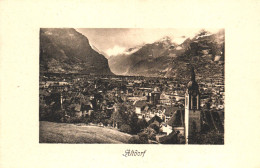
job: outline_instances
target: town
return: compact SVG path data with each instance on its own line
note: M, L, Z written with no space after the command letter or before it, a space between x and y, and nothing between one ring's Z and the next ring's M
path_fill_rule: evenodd
M40 74L40 121L47 121L69 123L81 123L114 129L133 135L128 143L151 143L174 144L185 144L184 116L185 108L185 95L187 84L189 80L185 78L177 80L173 78L132 76L95 75L87 74L46 74ZM210 143L224 144L224 100L225 96L224 83L224 76L215 76L204 78L196 75L196 80L199 86L201 115L201 128L199 132L199 137L190 138L189 143ZM214 137L208 137L213 135ZM207 138L201 138L202 136Z

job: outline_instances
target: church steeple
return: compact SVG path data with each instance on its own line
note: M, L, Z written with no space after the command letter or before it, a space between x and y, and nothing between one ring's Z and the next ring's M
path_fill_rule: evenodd
M191 67L191 81L195 81L195 76L194 67Z
M195 79L195 74L193 66L191 69L191 79L187 85L187 92L190 94L195 96L199 94L199 87Z
M201 120L200 103L200 99L199 86L196 81L195 78L195 72L193 66L191 69L190 80L187 85L187 89L185 95L185 135L186 143L188 143L188 140L192 134L196 132L200 132L201 126Z

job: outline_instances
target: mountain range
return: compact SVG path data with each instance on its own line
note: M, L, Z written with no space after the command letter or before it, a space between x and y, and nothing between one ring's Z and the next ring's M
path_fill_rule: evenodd
M40 72L57 73L75 73L94 74L98 74L113 75L108 65L108 60L101 54L97 52L90 46L88 38L78 32L74 29L70 28L41 28L40 31Z
M206 76L222 75L224 72L224 51L225 37L224 30L220 30L218 33L213 34L205 30L201 30L192 38L187 38L183 43L179 44L174 43L172 39L167 36L155 42L150 44L146 44L129 49L122 54L108 58L110 68L115 74L122 75L132 75L170 77L181 78L184 76L188 75L188 66L192 65L200 76Z
M40 28L40 72L61 73L82 73L86 74L123 75L146 76L182 78L189 75L188 67L191 65L195 68L197 74L202 77L220 75L224 75L225 35L224 30L220 30L218 33L213 34L205 30L200 30L193 38L187 38L180 44L175 43L170 37L166 36L152 43L139 45L128 49L123 53L118 55L106 58L107 55L103 52L98 50L94 45L90 45L88 38L75 30L70 28Z

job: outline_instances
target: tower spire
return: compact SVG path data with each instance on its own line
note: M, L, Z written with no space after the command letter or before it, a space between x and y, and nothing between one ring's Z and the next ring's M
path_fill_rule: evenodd
M187 90L185 94L185 136L186 144L188 144L188 139L192 137L190 136L197 132L200 132L201 128L201 120L200 101L199 86L195 80L195 75L194 68L192 65L191 70L191 79L188 83L187 86Z
M191 81L195 81L195 76L194 67L192 65L191 70Z

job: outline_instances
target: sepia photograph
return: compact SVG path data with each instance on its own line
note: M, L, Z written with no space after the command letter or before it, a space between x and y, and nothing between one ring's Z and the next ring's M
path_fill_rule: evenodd
M39 143L99 144L190 144L213 145L224 145L225 118L225 29L189 28L185 29L167 28L40 28L39 35Z
M135 0L131 1L109 0L78 0L68 1L52 0L38 1L0 0L0 168L105 168L129 167L142 168L150 167L199 168L256 168L260 167L258 154L260 150L259 114L260 52L260 21L259 17L260 1L232 0L205 1L201 0L184 1L168 0L163 1L153 0Z

